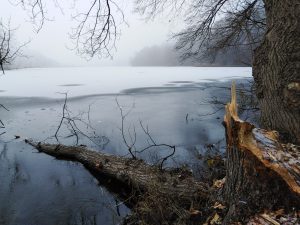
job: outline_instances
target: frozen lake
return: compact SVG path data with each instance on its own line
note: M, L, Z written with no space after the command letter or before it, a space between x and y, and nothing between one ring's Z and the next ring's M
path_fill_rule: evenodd
M79 144L84 144L93 149L105 151L112 154L127 155L127 149L122 138L120 109L117 105L116 98L125 113L130 111L124 122L126 139L130 142L134 131L137 137L136 150L141 149L147 145L148 138L140 127L140 121L147 126L152 137L158 143L165 143L176 146L176 154L165 166L187 164L196 172L197 163L194 153L203 151L203 145L214 143L223 143L224 133L222 125L223 110L216 112L215 106L208 103L210 99L216 97L223 101L229 101L229 87L232 79L244 82L251 77L251 68L192 68L188 67L160 68L133 67L99 68L61 68L12 70L0 77L0 103L5 105L10 111L0 110L0 119L5 123L5 129L1 129L0 133L5 132L0 138L0 224L8 225L15 224L79 224L117 224L129 211L125 205L116 201L114 195L109 192L81 166L75 163L56 160L33 149L22 142L25 137L40 141L57 142L53 136L61 119L64 97L61 93L68 93L68 107L71 117L75 119L83 133L79 135ZM152 163L159 163L160 158L169 153L170 149L153 149L138 156ZM59 142L66 144L76 144L76 138L70 134L69 125L64 123L59 133ZM14 139L17 134L21 139Z
M170 86L174 87L186 84L195 85L198 83L209 82L213 80L224 81L234 78L243 78L251 76L251 68L244 67L240 68L222 67L216 68L204 67L200 68L194 67L107 67L79 67L77 68L48 68L24 69L7 71L6 75L1 77L0 88L0 96L44 97L60 98L56 93L69 91L69 96L78 96L100 94L116 94L126 89L146 87L153 87Z

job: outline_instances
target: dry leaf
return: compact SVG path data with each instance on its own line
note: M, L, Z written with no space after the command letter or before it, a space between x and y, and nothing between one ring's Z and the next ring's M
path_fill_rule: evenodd
M217 224L221 224L221 220L220 216L216 213L213 218L210 222L211 225Z
M280 223L279 223L268 215L264 213L265 214L263 214L260 216L269 222L274 225L280 225Z

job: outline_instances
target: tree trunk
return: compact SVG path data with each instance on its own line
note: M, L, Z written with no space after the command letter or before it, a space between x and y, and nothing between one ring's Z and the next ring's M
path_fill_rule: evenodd
M264 128L278 131L282 136L283 140L289 141L295 143L300 143L300 4L299 0L264 0L267 20L267 31L265 37L261 46L256 49L254 57L253 74L257 89L257 95L261 110L261 123Z
M263 130L255 127L251 124L240 120L238 116L235 89L235 84L232 88L232 102L226 106L226 113L224 119L224 123L226 130L227 151L226 172L226 181L223 191L223 198L228 207L228 210L223 222L229 224L239 221L243 218L251 218L251 215L268 210L273 211L284 209L287 212L291 212L295 209L300 210L300 154L299 147L291 144L287 145L281 144L278 140L278 136L276 132Z
M2 63L0 63L0 67L3 74L5 73L4 68Z

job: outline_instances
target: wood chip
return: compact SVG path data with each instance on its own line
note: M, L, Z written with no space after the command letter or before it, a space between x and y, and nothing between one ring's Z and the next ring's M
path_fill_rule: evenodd
M215 188L219 188L218 189L223 187L225 183L226 178L224 177L223 179L214 181L213 187Z
M216 202L213 207L215 209L221 209L221 210L227 207L218 202Z

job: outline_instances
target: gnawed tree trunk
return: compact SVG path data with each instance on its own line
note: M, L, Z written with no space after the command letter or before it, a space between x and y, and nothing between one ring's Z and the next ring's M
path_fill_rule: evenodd
M224 122L226 129L227 151L226 180L223 191L223 196L224 200L228 206L228 210L224 220L225 223L230 223L242 218L250 218L252 214L267 210L279 210L284 209L286 213L296 209L300 210L300 148L294 145L284 145L279 142L277 132L255 128L252 124L240 120L238 116L235 89L235 85L232 86L232 98L231 103L227 104Z
M68 146L27 142L42 152L61 159L77 161L81 163L103 184L125 202L132 210L132 215L124 220L124 224L231 224L240 222L244 224L280 224L284 221L294 224L300 224L300 154L299 147L292 145L285 145L280 143L276 132L259 129L250 124L239 119L237 112L235 85L232 86L232 102L227 104L224 122L226 130L227 150L225 183L216 181L212 187L197 181L185 171L160 171L157 167L151 166L141 160L125 158L92 151L82 147L68 147Z
M263 42L260 47L256 49L254 57L253 74L257 89L257 95L261 110L261 118L262 126L267 129L276 130L288 141L294 143L300 144L300 5L299 0L264 0L267 20L267 32Z

